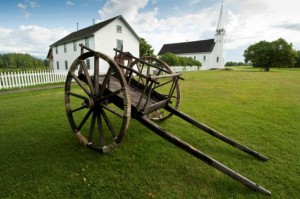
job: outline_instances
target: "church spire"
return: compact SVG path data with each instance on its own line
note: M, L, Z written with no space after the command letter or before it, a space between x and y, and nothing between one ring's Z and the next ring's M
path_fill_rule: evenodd
M221 9L219 18L217 27L216 31L216 35L225 34L224 24L223 9L223 0L222 2Z

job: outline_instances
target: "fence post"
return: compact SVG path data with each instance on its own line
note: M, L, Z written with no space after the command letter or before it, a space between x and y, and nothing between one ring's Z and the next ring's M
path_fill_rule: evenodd
M40 76L41 78L40 74L40 71L37 71L37 78L38 84L41 84Z
M11 72L12 83L13 87L17 87L16 76L15 77L15 72Z
M52 82L56 82L56 79L55 74L53 70L48 71L50 72L52 80Z
M9 88L12 88L12 85L11 74L12 73L8 72L8 82Z
M18 71L16 72L15 73L15 77L16 75L15 80L16 78L17 87L20 87L20 80L19 75L19 71Z
M25 82L25 87L29 86L29 80L28 75L26 71L24 71L24 77L26 84Z
M7 79L6 74L4 71L3 76L3 81L4 89L7 89L7 80L6 77Z

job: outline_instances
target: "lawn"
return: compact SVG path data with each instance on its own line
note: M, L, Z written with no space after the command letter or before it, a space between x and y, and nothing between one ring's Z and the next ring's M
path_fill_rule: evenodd
M135 120L131 120L127 134L120 146L111 153L103 155L82 146L73 137L65 112L63 88L0 95L0 198L164 198L300 198L300 145L300 70L276 70L265 72L247 68L243 70L221 71L206 71L183 73L185 80L181 81L182 99L180 110L226 135L269 157L268 162L261 161L226 144L208 135L175 117L163 122L163 127L210 156L269 190L273 192L271 196L265 196L246 187L165 141Z

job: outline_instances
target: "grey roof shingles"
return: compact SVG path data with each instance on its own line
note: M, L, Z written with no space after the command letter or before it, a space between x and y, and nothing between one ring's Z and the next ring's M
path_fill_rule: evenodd
M118 18L121 18L123 21L129 28L138 39L140 39L139 38L132 28L130 26L122 16L123 15L120 15L102 22L96 24L80 30L74 32L57 41L51 45L49 46L51 47L66 43L87 37L93 34L97 31L113 21Z
M203 40L187 42L177 43L168 44L164 44L160 51L159 51L158 55L162 55L168 52L176 54L195 53L212 52L213 49L215 44L214 39L209 39L207 40Z

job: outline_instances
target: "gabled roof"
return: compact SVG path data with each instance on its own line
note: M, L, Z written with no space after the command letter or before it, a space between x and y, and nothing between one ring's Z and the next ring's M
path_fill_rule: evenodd
M215 44L214 39L209 39L207 40L203 40L187 42L177 43L168 44L164 44L160 51L159 51L158 55L162 55L168 52L176 54L195 53L212 52L213 49Z
M80 30L73 32L49 46L51 47L66 43L81 39L92 35L97 31L101 29L113 21L117 19L121 19L126 25L138 40L140 40L139 36L136 33L127 22L123 17L124 16L120 15L102 22L96 24Z

